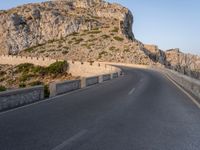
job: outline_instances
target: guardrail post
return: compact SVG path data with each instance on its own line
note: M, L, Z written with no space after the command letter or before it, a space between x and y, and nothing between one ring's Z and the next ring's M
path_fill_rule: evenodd
M103 81L103 75L100 75L99 78L99 83L102 83Z
M86 79L87 78L83 77L81 79L81 88L85 88L86 86Z

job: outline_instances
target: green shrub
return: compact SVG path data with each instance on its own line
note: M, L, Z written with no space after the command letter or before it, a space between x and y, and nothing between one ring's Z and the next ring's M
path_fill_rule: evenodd
M123 52L129 52L131 51L127 48L123 50L125 51Z
M110 36L105 34L105 35L100 36L105 39L111 38L110 37Z
M75 44L79 44L81 42L85 40L82 38L79 39L76 39L75 42Z
M35 74L44 75L47 73L46 68L41 66L36 66L32 68L31 72Z
M26 86L27 85L23 82L21 83L19 83L19 88L25 88Z
M116 47L114 46L113 46L109 48L110 51L114 51Z
M71 36L76 36L80 33L74 32L71 34L69 35Z
M91 18L96 19L100 19L100 17L96 16L92 16L91 14Z
M102 32L103 31L97 30L93 30L88 32L90 34L98 34Z
M19 79L20 82L24 82L31 79L31 78L35 76L32 74L22 73L22 74Z
M6 87L5 87L1 85L0 86L0 92L5 91L6 91Z
M113 32L118 32L119 30L119 28L118 27L114 27L114 29L110 31Z
M63 53L61 54L68 54L70 52L66 50L65 50L61 52Z
M39 81L34 81L28 84L31 86L43 85L43 82Z
M105 51L103 51L99 53L99 55L98 59L101 59L103 55L107 55L109 53Z
M69 65L68 65L67 61L59 61L57 62L56 62L52 64L48 67L47 68L48 73L52 75L58 75L63 73L67 71Z
M30 71L30 70L34 68L34 65L30 63L25 63L21 64L15 67L17 68L16 72L19 73L25 73L26 71L26 73Z
M0 82L4 81L5 79L5 77L1 77L3 78L0 78Z
M118 36L116 36L114 37L113 38L118 41L123 41L125 39L123 38Z
M38 45L31 47L28 48L23 51L27 52L31 52L35 50L35 48L41 47L42 46L46 44L38 44Z
M5 71L0 71L0 76L3 76L7 73Z
M72 44L74 42L72 41L68 41L68 44Z
M50 94L49 87L48 85L44 85L44 97L47 98L48 98Z

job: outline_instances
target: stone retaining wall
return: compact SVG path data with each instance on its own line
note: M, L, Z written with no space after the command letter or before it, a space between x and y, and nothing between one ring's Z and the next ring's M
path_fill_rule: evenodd
M57 60L52 59L48 58L38 57L28 57L22 56L6 55L0 55L0 64L15 65L23 64L24 63L30 63L35 65L44 66L49 66L51 64L56 62Z
M118 68L107 64L106 63L96 62L91 63L87 62L70 61L66 61L69 63L69 68L68 72L72 74L74 76L88 77L101 75L106 74L114 73L119 72L122 70Z

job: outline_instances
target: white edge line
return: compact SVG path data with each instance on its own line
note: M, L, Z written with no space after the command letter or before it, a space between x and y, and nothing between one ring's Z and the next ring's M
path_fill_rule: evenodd
M169 77L170 76L165 75L168 79L169 80L176 86L187 96L191 99L194 104L196 104L196 105L200 110L200 103L192 96L184 89L174 81Z
M95 84L87 87L82 88L69 92L59 95L45 99L38 101L36 101L32 103L21 106L14 108L13 108L0 112L0 116L5 114L8 113L19 110L25 108L32 106L37 105L41 103L45 103L46 102L55 100L56 98L60 98L64 96L66 96L72 94L73 94L87 90L95 86L108 82L113 81L117 79L120 79L121 75L120 77L110 80L102 82L102 83Z
M127 94L130 95L137 89L134 88Z
M83 135L87 133L87 130L83 130L81 131L70 138L66 140L52 149L53 150L62 150L63 149L68 145L75 141L79 138L83 136Z

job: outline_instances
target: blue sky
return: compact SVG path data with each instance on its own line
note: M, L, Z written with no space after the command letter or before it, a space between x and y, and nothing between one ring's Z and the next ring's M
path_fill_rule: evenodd
M172 48L180 48L183 52L191 53L200 54L200 0L107 0L110 2L116 2L121 4L129 8L132 12L134 16L134 22L133 29L135 37L144 43L151 44L157 44L160 48L164 50ZM45 0L8 0L0 3L0 9L7 9L21 4L33 2L40 2Z

